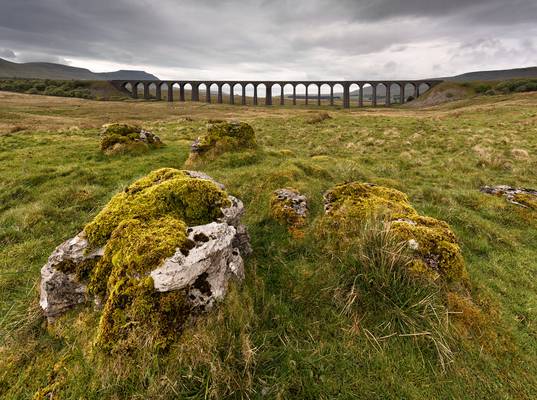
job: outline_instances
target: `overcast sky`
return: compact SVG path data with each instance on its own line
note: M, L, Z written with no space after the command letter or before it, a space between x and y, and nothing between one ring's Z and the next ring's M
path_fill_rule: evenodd
M0 57L16 62L39 61L59 62L88 68L96 72L121 69L143 69L163 79L364 79L412 79L446 76L475 70L512 68L537 65L537 0L98 0L0 0Z

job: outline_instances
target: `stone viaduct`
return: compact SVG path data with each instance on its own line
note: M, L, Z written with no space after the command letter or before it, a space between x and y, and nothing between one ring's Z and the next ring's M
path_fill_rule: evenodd
M235 95L240 96L242 106L246 104L246 93L248 84L253 88L253 105L259 105L258 87L265 86L266 92L264 104L268 106L273 105L273 88L278 85L280 89L279 104L284 106L286 98L283 90L290 85L292 89L292 104L297 105L297 98L304 99L305 104L309 104L310 96L309 89L312 84L317 88L314 98L321 106L321 98L329 98L329 104L334 106L334 91L336 87L342 94L343 108L351 108L351 89L359 90L357 104L360 108L364 106L364 97L363 90L366 85L371 86L371 106L379 106L377 91L380 86L384 86L386 94L385 99L385 105L390 105L392 101L392 86L399 87L399 101L402 105L410 95L416 98L420 96L420 86L425 85L427 90L442 82L441 80L422 80L374 81L370 80L362 81L200 81L168 80L164 81L156 80L137 80L133 81L121 80L115 80L110 83L136 100L139 96L139 86L143 86L143 99L153 99L162 100L162 87L166 88L168 102L174 102L174 87L179 93L179 101L185 102L185 88L189 87L192 101L200 101L200 87L205 89L205 102L211 103L213 94L217 92L216 103L223 104L223 90L226 85L229 96L229 104L235 104ZM326 85L330 90L330 95L321 95L321 88ZM302 84L305 88L305 95L297 95L297 88ZM150 94L150 90L153 85L155 92L154 98ZM235 93L237 84L239 88L238 93ZM407 91L409 85L411 90Z

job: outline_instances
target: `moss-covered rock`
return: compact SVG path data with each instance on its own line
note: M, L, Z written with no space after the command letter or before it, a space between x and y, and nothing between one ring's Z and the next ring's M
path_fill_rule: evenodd
M204 156L206 157L215 156L228 151L234 151L248 149L255 149L257 145L253 128L249 124L242 122L236 122L217 121L208 124L206 134L197 138L197 140L192 144L190 156L187 161L187 165L194 163L199 157Z
M301 229L306 223L308 211L307 200L305 196L299 193L296 189L288 188L280 189L273 192L270 199L270 209L272 217L280 223L288 226L290 232L296 236L300 236Z
M459 245L456 237L446 222L429 217L420 216L410 204L406 195L398 190L366 183L353 182L346 184L338 185L325 193L325 210L332 227L344 234L346 229L369 219L380 216L390 225L390 231L399 239L408 243L408 247L414 256L409 268L417 274L434 280L440 278L450 281L458 281L467 279L467 274Z
M221 208L230 206L230 202L226 193L212 182L206 179L198 179L190 177L185 171L165 168L153 172L130 185L122 192L115 195L100 213L84 229L90 243L96 246L103 245L110 237L113 231L124 221L134 219L145 221L166 216L174 216L182 220L188 225L198 225L208 223L222 216Z
M109 155L130 152L141 152L153 148L157 148L163 146L163 144L159 137L150 132L146 131L139 127L125 124L110 124L104 126L101 135L101 141L100 145L102 151Z
M202 173L165 168L153 172L129 185L123 192L116 194L97 216L86 225L83 232L58 247L42 270L41 304L47 316L55 316L93 296L103 307L96 339L101 347L111 350L129 349L140 342L140 338L164 346L181 332L181 328L196 306L203 307L212 304L225 294L228 280L232 274L242 278L242 261L237 243L247 234L240 223L242 202L227 194L221 185ZM158 288L152 276L156 270L159 283ZM198 275L204 275L204 284L199 283ZM207 293L199 294L201 288L209 287ZM211 289L211 284L220 285ZM198 232L209 232L205 236ZM167 284L171 278L173 285ZM225 236L219 237L221 231Z

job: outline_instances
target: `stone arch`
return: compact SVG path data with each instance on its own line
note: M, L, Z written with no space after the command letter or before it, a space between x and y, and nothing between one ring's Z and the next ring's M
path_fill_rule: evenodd
M230 97L230 102L233 101L232 105L233 104L242 104L242 91L243 85L240 83L235 82L230 85L232 89L233 96L233 100L232 101ZM231 92L230 95L231 97Z
M135 98L143 98L144 87L143 86L142 82L136 81L135 82L131 82L132 88L132 97Z
M404 98L405 102L412 101L415 97L414 98L415 92L415 85L412 83L408 82L404 82L402 83L403 87Z
M316 99L318 87L317 84L311 82L307 82L305 85L306 92L305 93L305 105L309 105L311 99L314 104L316 101Z
M243 84L243 104L246 105L254 104L254 93L257 94L256 88L254 83L250 82L247 82Z
M401 94L401 88L399 83L393 82L387 82L386 91L386 96L385 103L386 105L390 105L394 103L398 103L400 102Z
M180 92L179 97L180 97L180 101L194 101L193 95L194 89L192 84L188 82L185 82L180 85ZM183 100L181 100L182 97Z
M147 93L149 97L157 100L160 100L160 93L158 89L158 86L156 82L149 82L147 85ZM159 95L157 98L157 94Z
M350 107L354 104L358 105L358 103L360 92L360 86L357 82L353 82L349 85Z
M331 85L331 86L333 93L333 99L334 105L339 105L343 106L343 97L344 89L343 85L339 83L336 83Z
M432 88L432 86L430 83L426 82L421 82L418 87L418 97L422 95L426 92Z
M294 96L295 100L293 104L303 104L305 103L306 87L306 83L301 82L294 84Z
M219 86L217 83L209 82L211 83L207 83L207 87L208 93L206 93L206 100L208 103L213 102L218 102L218 98ZM215 97L215 93L216 95L216 100Z
M231 95L233 91L232 88L232 84L228 82L224 82L220 84L219 85L219 94L221 97L220 102L222 103L226 102L230 104L234 104L234 97L233 100Z
M294 85L290 83L282 83L283 90L284 94L283 100L284 101L279 104L284 105L286 104L286 97L291 96L292 99L292 94L294 91Z
M124 90L128 91L131 96L133 95L133 87L132 83L127 81L128 82L123 82L121 86Z
M282 84L278 82L274 82L271 88L271 92L273 104L280 104L281 106L281 98L283 94L283 88Z
M327 104L333 105L333 91L332 87L329 83L323 82L318 84L319 88L318 93L320 95L318 100L318 104L320 105Z
M266 103L266 86L264 83L256 82L254 85L254 105L259 105L260 103L259 99L264 97L265 101L265 105Z

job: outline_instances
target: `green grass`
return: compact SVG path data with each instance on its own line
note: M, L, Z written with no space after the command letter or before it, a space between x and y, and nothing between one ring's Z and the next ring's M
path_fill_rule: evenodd
M221 105L114 102L101 103L69 99L47 105L34 97L13 94L0 118L4 133L19 125L25 130L0 136L0 397L8 399L28 398L45 385L58 382L59 399L141 398L260 398L467 399L500 398L534 399L537 393L537 215L479 191L481 184L505 184L537 188L537 95L522 94L465 100L430 110L327 110L332 118L313 124L308 122L315 113L301 108L251 108ZM251 235L254 253L247 261L245 282L231 291L224 304L186 330L182 338L166 352L145 350L129 356L106 356L91 346L99 314L90 308L74 310L48 328L37 309L39 271L56 245L77 233L113 195L135 179L159 167L182 168L193 139L204 131L208 118L237 118L249 122L255 129L260 150L225 154L199 167L244 201L247 213L244 219ZM469 273L473 298L483 312L484 326L465 330L453 320L452 361L444 373L435 350L427 346L420 347L406 337L391 337L378 343L369 335L383 318L383 313L362 319L376 304L369 296L351 313L344 313L336 295L346 263L319 244L316 231L322 212L322 193L335 184L352 180L366 181L393 187L406 193L419 213L448 221L459 237ZM106 157L99 152L98 127L105 122L136 122L160 136L167 146L142 155ZM269 217L269 198L273 189L292 185L309 196L311 214L304 239L297 240ZM55 364L59 373L48 378Z

